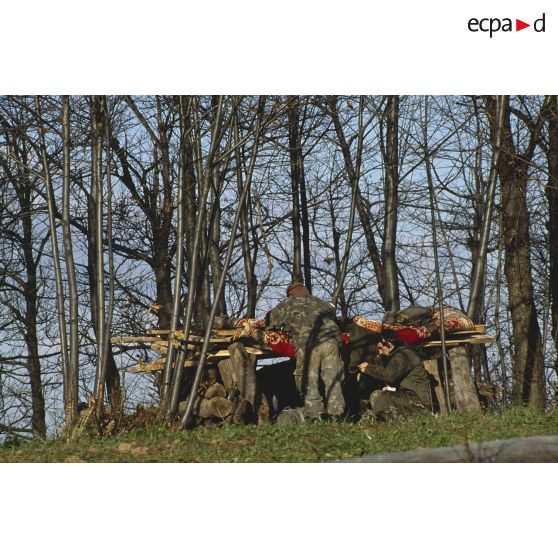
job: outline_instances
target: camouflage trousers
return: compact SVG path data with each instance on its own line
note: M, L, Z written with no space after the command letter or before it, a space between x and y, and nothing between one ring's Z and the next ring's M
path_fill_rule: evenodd
M333 416L339 416L343 414L345 409L345 402L341 386L344 373L338 345L335 341L325 341L310 349L297 349L297 360L294 375L296 386L304 402L304 414L308 417L316 417L325 412ZM324 385L325 404L319 390L319 384L320 378Z
M403 390L392 391L384 390L378 390L371 393L370 400L372 414L378 419L383 420L391 420L430 410L413 394Z

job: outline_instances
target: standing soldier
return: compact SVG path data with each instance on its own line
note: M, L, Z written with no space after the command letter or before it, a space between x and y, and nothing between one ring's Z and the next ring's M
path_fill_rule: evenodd
M378 364L371 366L366 362L360 363L359 368L360 372L368 375L377 380L385 382L386 386L383 390L373 391L370 397L371 413L373 417L382 420L392 419L423 411L432 411L432 400L430 383L427 372L417 352L410 346L402 344L397 345L387 341L382 341L377 344L379 354L383 357L385 364Z
M297 360L294 375L297 388L304 403L302 413L304 418L312 420L320 417L325 412L333 418L340 418L344 412L345 404L341 386L343 375L343 366L339 351L341 341L340 330L337 324L334 307L319 298L312 296L302 283L296 282L289 285L287 289L287 298L270 311L266 318L266 326L270 329L281 329L289 335L289 339L296 351ZM325 405L319 391L319 379L324 383L325 397Z

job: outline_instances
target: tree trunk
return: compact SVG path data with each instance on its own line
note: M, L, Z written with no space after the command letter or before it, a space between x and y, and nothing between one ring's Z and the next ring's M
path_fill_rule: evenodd
M57 211L55 197L49 167L48 156L46 147L44 125L42 119L40 98L36 97L35 102L36 114L38 122L39 138L39 146L41 154L48 209L51 251L55 275L56 295L62 370L63 376L64 406L65 412L70 414L73 419L74 413L68 409L73 406L70 399L69 388L70 381L67 340L65 305L64 294L64 289L60 259L56 226L56 217Z
M21 278L20 284L25 306L23 314L19 319L27 349L26 359L31 391L31 431L34 436L46 437L45 404L43 391L41 365L39 355L39 343L37 331L38 311L39 311L37 271L40 252L35 261L33 231L33 205L31 201L34 194L33 186L29 178L29 165L27 153L27 143L24 137L19 148L16 140L18 130L11 127L4 119L0 117L0 122L5 129L5 133L8 140L9 151L16 162L19 176L13 176L4 158L1 159L5 172L13 184L19 206L19 211L14 221L18 220L21 225L22 234L16 236L22 253L25 276ZM4 287L4 277L0 275L0 281ZM3 226L4 215L3 210L1 214ZM7 135L9 130L11 138Z
M470 361L465 346L458 346L448 350L448 352L454 389L454 394L455 404L458 412L467 413L480 412L480 405L474 382L471 374Z
M399 96L388 96L385 116L387 131L386 145L384 158L385 164L385 180L384 185L385 199L384 234L382 248L382 255L385 287L384 306L387 311L398 311L400 307L400 300L397 267L395 257L395 252L397 233L398 199L399 176L398 135L399 103Z
M326 99L328 110L334 126L344 160L346 172L350 183L354 185L355 193L355 203L363 230L368 252L373 265L378 287L378 291L385 309L388 302L386 295L385 276L382 259L375 238L370 222L371 217L361 193L357 178L357 169L352 159L350 148L345 136L339 117L336 97Z
M169 249L174 208L173 191L167 127L163 120L161 105L161 98L157 96L157 120L159 136L158 137L157 150L160 154L161 160L160 171L163 185L162 203L158 205L156 200L154 200L156 231L156 238L154 235L154 251L153 256L157 293L157 302L160 306L159 315L159 327L166 330L170 327L173 305L171 273L171 260L172 256ZM156 171L159 170L159 165L155 165Z
M552 323L552 336L557 356L554 366L556 373L558 373L558 96L551 96L547 101L547 109L546 116L548 124L548 148L546 153L548 165L548 182L546 190L549 216L548 225L549 277Z
M246 317L255 317L258 283L257 277L255 272L256 254L257 246L254 246L254 254L252 255L250 244L250 232L249 213L251 206L251 198L249 194L247 195L246 202L241 209L240 222L240 226L242 245L242 250L246 287ZM242 156L242 149L240 143L240 136L237 110L235 113L235 117L233 122L234 130L236 166L237 190L240 198L243 187L243 174L244 160ZM240 101L237 101L236 108L238 109Z
M301 249L302 245L301 239L300 222L301 217L300 212L300 191L302 164L302 156L299 140L299 100L297 96L290 96L288 99L288 123L290 172L291 178L292 210L293 255L292 282L303 282Z
M221 218L221 209L220 205L221 187L219 181L219 173L217 168L213 168L211 174L211 182L212 186L211 193L211 218L209 224L208 236L209 244L209 260L211 271L211 281L213 289L213 297L215 298L217 291L217 285L219 284L221 276L223 272L220 255L221 229L222 225ZM218 299L218 306L217 311L218 315L226 315L225 291L222 291Z
M508 305L512 320L514 351L512 397L514 403L527 403L540 409L544 409L544 370L541 334L534 300L530 250L529 214L527 204L528 167L532 158L532 152L518 153L514 144L510 123L509 98L504 108L502 150L497 166L500 183L500 191L505 259L504 268L508 289ZM487 108L492 124L492 142L495 138L496 104L494 98L487 98Z
M23 188L18 188L17 193L21 210L21 221L23 232L23 244L22 248L24 256L26 275L23 290L25 302L24 327L24 336L28 351L27 364L31 388L32 414L32 431L34 435L42 437L46 436L45 408L45 402L43 393L41 368L39 354L39 344L37 334L38 301L37 296L37 265L34 258L33 249L32 216L31 194L32 190L30 185L26 179Z
M105 385L113 412L119 412L121 404L120 378L114 359L110 340L106 343L105 326L105 302L103 242L103 205L102 176L103 130L106 118L101 100L97 95L92 97L92 120L93 125L92 148L92 167L91 192L88 201L88 275L90 291L91 314L94 332L97 342L97 361L95 383L96 411L97 417L101 417L103 413Z
M66 424L70 426L74 425L78 417L78 409L79 357L78 334L78 296L75 265L73 256L72 233L70 226L70 191L71 187L70 176L70 103L69 96L63 96L62 126L63 130L63 150L64 154L63 169L63 207L62 224L68 286L70 335L69 340L69 360L65 402Z

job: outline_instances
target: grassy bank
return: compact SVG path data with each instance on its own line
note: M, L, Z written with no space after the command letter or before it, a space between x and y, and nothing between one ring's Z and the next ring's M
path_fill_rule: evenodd
M10 443L0 447L0 462L308 462L331 461L357 456L367 453L381 453L493 440L493 439L558 434L558 412L539 413L527 408L516 408L501 414L441 417L423 416L408 419L392 424L375 424L325 423L287 427L230 426L222 428L199 428L192 431L174 431L160 427L147 430L136 430L126 434L102 439L85 435L77 439L35 440L30 442Z

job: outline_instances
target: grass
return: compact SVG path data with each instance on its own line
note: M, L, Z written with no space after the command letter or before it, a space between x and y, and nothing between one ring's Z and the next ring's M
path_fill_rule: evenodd
M515 408L500 414L439 417L426 415L409 418L392 424L319 423L285 427L230 426L219 428L198 428L191 431L175 431L161 426L145 430L137 429L124 435L102 438L86 435L73 440L63 438L20 442L12 441L0 447L0 462L318 462L339 460L371 453L382 453L508 438L558 434L558 411L541 413L528 408Z

